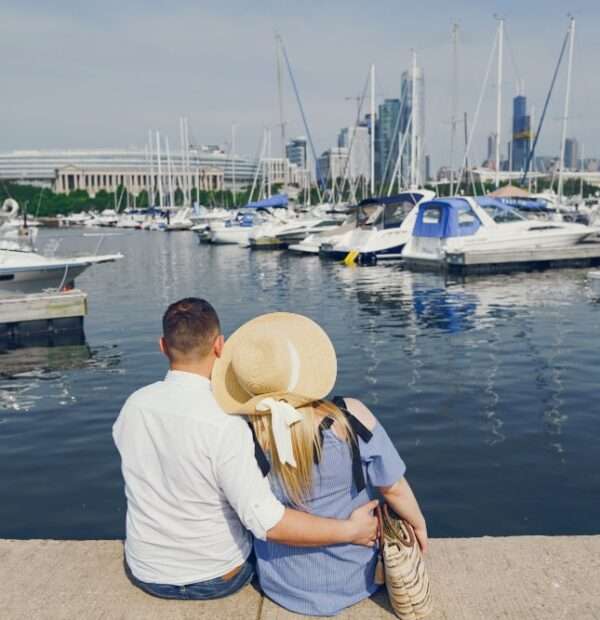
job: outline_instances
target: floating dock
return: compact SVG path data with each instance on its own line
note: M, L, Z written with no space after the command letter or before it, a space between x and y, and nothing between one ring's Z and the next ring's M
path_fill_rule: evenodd
M553 249L537 248L525 250L487 251L466 251L447 254L445 262L441 267L451 273L463 275L474 274L507 273L517 271L527 271L542 270L554 268L587 267L600 265L600 242L583 242L567 248Z
M83 320L87 312L87 294L80 290L75 289L70 291L60 292L47 292L25 295L0 297L0 348L10 349L24 346L45 345L50 346L59 344L66 338L69 342L73 342L73 336L80 333L83 338Z

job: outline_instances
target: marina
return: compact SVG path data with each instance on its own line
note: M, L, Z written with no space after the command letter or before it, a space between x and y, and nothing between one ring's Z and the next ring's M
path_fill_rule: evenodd
M0 11L4 51L0 185L0 611L1 620L95 618L253 618L268 620L328 617L415 620L600 619L600 494L598 389L600 385L600 139L597 67L600 6L506 1L500 6L408 7L385 0L366 9L346 3L233 3L120 4L120 6L9 2Z
M193 232L160 233L133 230L104 238L103 251L112 255L126 248L124 259L85 271L76 283L86 293L90 310L85 319L83 340L35 349L6 349L0 356L0 466L5 473L0 483L5 501L0 506L0 536L7 538L122 538L124 507L119 469L109 431L119 409L130 392L163 376L166 368L156 345L162 310L173 300L190 294L208 297L222 316L225 335L259 312L293 309L320 322L334 341L340 360L338 393L358 394L382 421L409 467L408 477L420 493L433 537L455 536L595 533L598 517L595 437L600 431L592 403L599 378L600 354L593 335L600 329L600 309L585 268L449 279L444 274L411 272L395 261L354 268L313 256L298 257L287 251L257 252L235 245L199 244ZM40 248L57 239L63 255L75 255L90 246L83 230L40 229ZM556 488L561 489L561 511L554 510Z

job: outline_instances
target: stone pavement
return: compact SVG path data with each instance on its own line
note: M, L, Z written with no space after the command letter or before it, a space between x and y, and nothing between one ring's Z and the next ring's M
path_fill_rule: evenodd
M532 537L445 539L433 539L427 559L436 605L432 620L600 620L600 536L575 537ZM300 617L279 607L249 587L231 598L206 602L161 600L147 595L132 586L123 573L122 543L118 541L66 541L36 540L22 541L0 540L0 619L5 620L192 620L213 619L296 620ZM393 616L382 594L350 608L338 617L345 619L391 620Z

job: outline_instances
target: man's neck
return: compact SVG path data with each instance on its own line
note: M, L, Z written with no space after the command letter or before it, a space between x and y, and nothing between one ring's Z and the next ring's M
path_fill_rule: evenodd
M210 379L212 370L212 364L202 363L171 363L170 370L174 371L178 371L185 372L198 375L205 378Z

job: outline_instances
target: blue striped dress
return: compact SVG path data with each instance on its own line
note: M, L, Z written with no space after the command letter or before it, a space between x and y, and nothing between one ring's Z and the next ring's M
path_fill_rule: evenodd
M260 585L265 595L283 607L297 613L308 615L331 616L373 594L379 588L374 582L377 554L376 549L346 544L312 548L300 548L256 539L254 544ZM377 422L369 442L358 439L362 464L367 487L357 494L352 475L352 459L348 443L339 439L331 429L323 430L323 445L321 462L313 469L313 488L306 504L306 511L319 516L346 519L356 509L377 495L375 487L391 485L403 477L406 467L383 427ZM270 480L274 493L287 507L291 505L277 477L271 473Z

